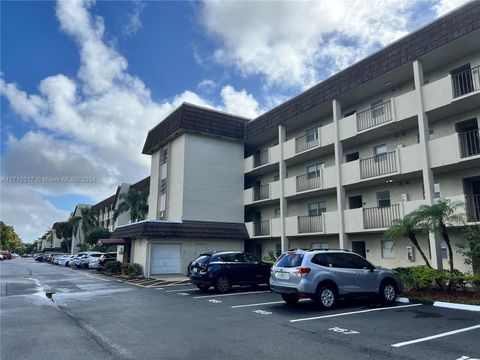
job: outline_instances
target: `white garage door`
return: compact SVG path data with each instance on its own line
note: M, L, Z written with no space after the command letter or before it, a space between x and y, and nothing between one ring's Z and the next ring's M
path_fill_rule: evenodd
M180 244L152 244L151 249L150 274L177 274L181 273L180 258Z

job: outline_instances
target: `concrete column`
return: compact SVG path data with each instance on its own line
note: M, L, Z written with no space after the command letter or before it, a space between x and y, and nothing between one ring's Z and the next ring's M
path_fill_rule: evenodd
M278 131L278 135L280 155L279 170L280 194L280 219L281 227L280 231L281 237L281 247L282 253L288 250L289 246L288 239L286 235L285 224L285 219L287 215L287 201L285 197L284 184L286 177L286 164L284 160L284 144L286 140L286 131L285 126L279 124Z
M425 109L423 99L423 87L424 81L422 64L417 60L413 61L413 66L415 89L415 95L417 107L417 113L420 147L420 153L422 161L422 167L423 183L426 203L429 205L433 204L434 200L434 179L430 164L429 139L429 130L428 117L424 109ZM443 265L441 256L439 236L434 232L429 232L429 238L431 253L431 265L435 268L442 269Z
M335 132L335 139L334 146L335 152L336 180L338 219L339 247L342 249L350 249L350 244L348 240L348 236L345 232L345 221L344 217L345 203L345 190L342 184L342 171L341 166L343 158L343 146L340 141L339 122L342 116L341 113L341 103L337 100L333 100L332 104L333 108L333 117Z
M151 155L151 175L148 201L149 205L148 216L148 220L157 220L158 202L159 198L160 166L160 151L157 151Z

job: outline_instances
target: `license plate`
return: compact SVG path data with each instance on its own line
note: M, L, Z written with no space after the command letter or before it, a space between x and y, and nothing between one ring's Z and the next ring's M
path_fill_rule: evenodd
M289 273L277 272L275 274L276 278L281 279L289 279Z
M192 273L198 273L198 269L197 268L193 268L192 271Z

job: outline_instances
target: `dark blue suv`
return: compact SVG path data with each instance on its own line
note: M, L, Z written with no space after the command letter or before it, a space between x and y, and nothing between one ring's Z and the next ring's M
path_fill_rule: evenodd
M190 281L203 291L207 291L212 285L219 293L224 293L229 291L232 285L250 285L255 286L261 284L268 284L269 282L271 265L265 263L249 253L243 252L225 252L203 253L194 261L189 265Z

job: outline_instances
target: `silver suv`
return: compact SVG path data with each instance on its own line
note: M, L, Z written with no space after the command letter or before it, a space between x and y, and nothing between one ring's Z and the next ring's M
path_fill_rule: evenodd
M402 291L402 285L400 280L393 270L376 267L359 255L346 250L303 250L299 249L289 251L281 255L271 269L270 286L272 291L280 294L285 302L289 304L296 304L301 297L314 299L322 308L332 308L339 297L376 295L385 303L390 304L394 302L398 293Z

